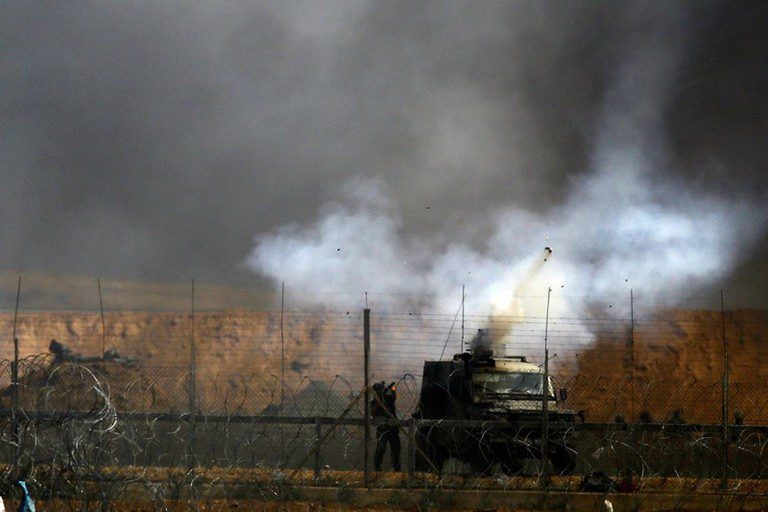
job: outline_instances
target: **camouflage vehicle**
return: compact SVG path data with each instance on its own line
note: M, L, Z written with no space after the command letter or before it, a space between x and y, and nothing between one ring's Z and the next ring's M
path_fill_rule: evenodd
M452 361L425 361L419 403L414 415L414 419L437 420L472 420L465 424L437 423L419 426L417 432L416 469L420 471L441 470L445 462L452 457L470 464L475 473L489 474L497 463L505 474L519 474L524 468L525 459L541 459L544 427L544 400L547 400L547 456L555 473L570 474L575 470L575 453L570 445L576 413L560 408L551 380L545 381L545 371L520 356L494 357L493 351L486 349L475 349L454 356ZM560 399L565 399L565 390L560 390Z

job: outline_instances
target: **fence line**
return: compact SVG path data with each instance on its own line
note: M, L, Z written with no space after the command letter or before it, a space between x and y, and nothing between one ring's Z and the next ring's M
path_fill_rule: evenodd
M462 439L496 435L502 426L487 422L460 422L411 419L419 399L423 361L438 358L450 332L451 316L371 312L370 367L366 372L363 321L361 312L285 310L283 330L278 327L277 312L103 312L32 312L22 309L18 314L17 335L22 356L0 362L0 430L0 454L15 472L30 466L74 468L82 474L97 475L115 467L201 467L296 469L310 450L315 455L306 462L317 480L332 469L365 470L368 464L367 399L361 399L367 381L398 381L400 421L394 422L404 436L410 486L415 484L420 435L439 427ZM578 474L600 469L610 475L683 476L701 480L716 478L741 482L768 476L768 466L761 454L768 446L768 380L759 348L768 318L760 312L726 312L725 321L710 312L670 312L667 317L634 317L632 358L628 352L628 320L608 317L552 318L548 333L551 371L556 387L569 390L560 406L584 413L584 420L569 427ZM542 318L466 316L467 332L488 327L508 353L522 354L543 365ZM530 431L538 422L515 424L509 442L532 444ZM447 472L459 473L478 470L450 457ZM544 469L533 463L514 471L539 476ZM720 357L724 328L730 347L728 364ZM52 338L66 346L64 355L46 351ZM338 418L357 399L347 418ZM285 344L275 343L282 332Z

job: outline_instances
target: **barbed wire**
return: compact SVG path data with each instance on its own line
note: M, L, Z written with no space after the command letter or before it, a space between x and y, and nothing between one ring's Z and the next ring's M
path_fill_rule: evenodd
M21 358L15 362L6 346L0 353L0 452L8 482L23 476L39 496L77 498L81 511L94 502L108 505L127 495L140 496L163 511L170 495L199 502L215 485L239 485L246 481L259 499L296 499L306 483L344 490L365 484L365 421L361 394L363 379L362 312L285 310L285 380L281 381L278 312L195 312L196 371L190 371L190 315L182 311L106 311L104 332L98 312L20 310L17 327ZM431 489L425 500L447 499L465 489L573 491L582 488L584 475L601 471L615 487L644 492L672 488L685 500L710 490L737 496L763 496L768 490L768 463L763 455L768 447L768 380L759 347L768 317L758 312L725 312L725 340L730 346L727 365L722 353L723 317L710 312L664 313L637 318L630 333L628 319L599 311L587 316L548 319L553 387L568 391L557 407L582 413L583 419L553 432L554 457L573 461L572 475L558 475L565 469L539 460L540 425L500 429L483 421L468 425L412 419L420 400L423 361L437 359L447 339L446 358L463 350L478 328L488 328L506 350L543 365L542 329L548 320L536 317L466 315L464 345L450 315L373 312L372 316L370 381L398 381L398 425L403 442L404 472L399 476L369 476L379 487ZM418 451L430 451L424 441L438 431L446 438L439 475L430 464L418 464ZM518 449L515 456L489 453L488 444L498 437ZM47 349L52 338L70 348L69 359L59 360ZM11 314L0 312L0 330L9 325ZM353 401L358 401L342 422L338 418ZM20 372L18 382L12 382L14 363ZM101 346L115 351L108 360ZM5 484L0 493L15 493ZM460 456L470 451L479 458Z

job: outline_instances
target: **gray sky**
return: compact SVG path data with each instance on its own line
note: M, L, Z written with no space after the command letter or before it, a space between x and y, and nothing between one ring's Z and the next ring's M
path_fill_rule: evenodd
M294 269L254 263L254 249L276 241L277 233L295 232L295 243L311 244L317 226L341 204L354 184L384 198L386 205L362 207L373 219L392 218L396 249L438 256L457 243L473 248L472 256L500 261L490 241L518 234L500 232L497 225L511 210L531 216L530 226L543 226L525 242L556 236L576 217L620 209L626 189L615 190L607 177L628 153L637 152L637 170L616 175L645 194L643 201L668 220L697 219L717 224L714 241L687 237L661 239L706 249L685 256L698 269L677 295L709 293L724 286L741 304L768 305L768 248L763 200L768 189L768 6L760 2L373 2L85 1L57 2L28 0L0 4L0 172L3 194L0 203L0 269L53 272L170 281L195 277L203 282L250 286L277 280ZM584 234L584 244L566 241L573 254L569 271L581 272L596 261L599 242ZM429 256L418 254L403 272L430 271ZM591 280L615 261L584 271ZM643 256L658 249L658 241L634 252ZM612 238L619 247L632 247L634 239ZM526 222L524 215L511 215L510 223Z

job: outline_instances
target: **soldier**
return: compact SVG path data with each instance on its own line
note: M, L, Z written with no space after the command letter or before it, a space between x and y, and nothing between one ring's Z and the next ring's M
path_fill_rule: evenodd
M393 468L396 472L401 470L400 459L400 449L399 426L381 424L377 427L376 434L377 444L374 456L374 467L376 471L381 471L381 466L386 448L387 443L390 445L390 452ZM373 388L374 396L371 402L371 417L381 419L397 419L396 408L396 387L394 382L385 387L384 381L374 384Z
M74 356L71 350L56 340L52 339L49 346L49 351L54 355L53 364L60 364L66 362L70 362L74 360Z

